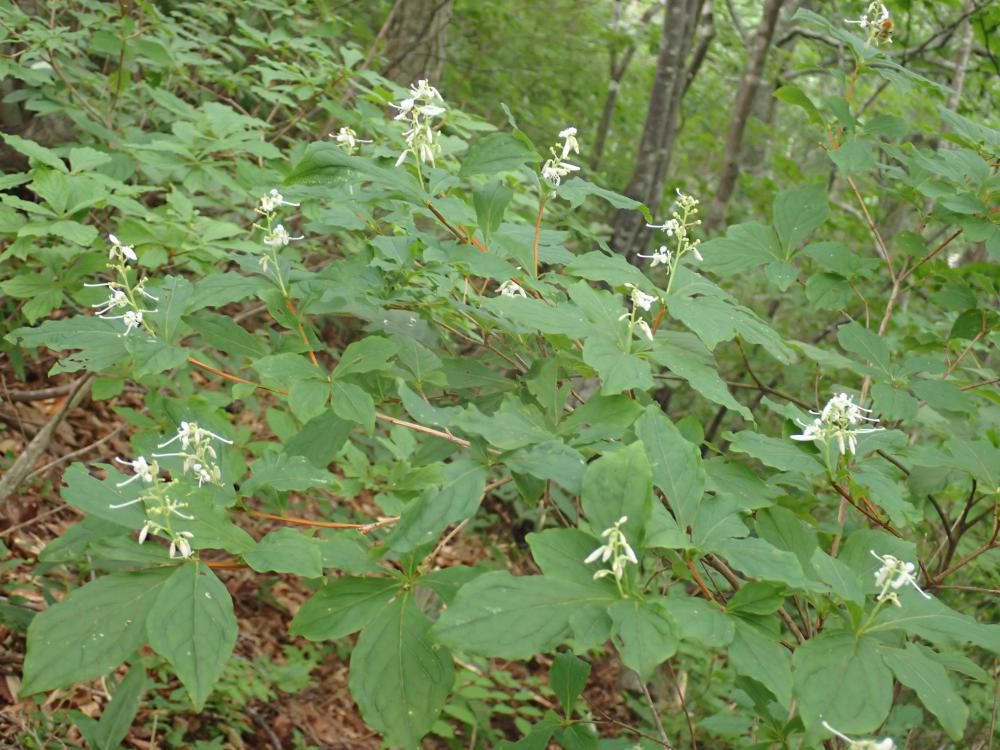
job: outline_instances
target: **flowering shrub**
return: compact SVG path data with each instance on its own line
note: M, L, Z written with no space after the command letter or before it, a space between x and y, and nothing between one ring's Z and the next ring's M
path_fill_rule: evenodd
M198 710L204 707L232 652L239 631L225 574L233 566L309 580L314 592L288 623L292 634L322 643L352 636L350 690L366 722L392 746L413 747L441 725L460 672L502 660L551 659L550 685L559 702L533 722L520 720L521 747L595 748L602 723L581 698L593 652L611 648L638 679L646 723L631 729L674 748L711 733L710 747L818 747L835 735L852 747L885 750L928 717L960 744L970 715L960 686L982 678L982 654L1000 655L1000 626L983 621L947 587L960 572L996 570L1000 460L996 433L995 355L988 347L995 320L995 263L951 269L941 254L956 242L985 243L997 258L996 131L952 113L941 115L955 146L949 158L906 142L846 96L797 101L812 117L838 179L777 191L770 218L731 226L721 237L701 238L697 199L678 189L669 220L654 225L651 208L582 179L569 159L587 135L567 127L546 160L519 129L499 130L450 106L430 81L404 89L352 69L357 57L345 55L341 71L357 90L357 104L330 138L281 150L260 138L265 123L218 103L181 108L180 137L135 138L114 153L97 137L85 148L47 148L9 135L5 141L31 161L22 183L35 186L36 203L5 193L8 292L35 272L29 236L75 260L58 298L22 310L26 320L5 339L25 360L44 349L66 353L51 371L93 374L96 398L114 398L127 382L145 392L145 413L129 417L134 458L68 467L60 495L86 516L41 556L42 561L88 566L101 573L31 619L21 694L35 695L106 675L121 664L167 663ZM487 497L530 521L531 574L513 574L504 563L440 567L440 544L484 516ZM639 211L666 237L640 268L605 250L602 232L571 217L610 208ZM883 75L895 85L923 85L864 39L805 10L801 20L855 50L859 74ZM682 711L663 716L647 686L669 667L690 675L691 693L676 689ZM881 178L908 213L907 234L887 245L878 231ZM101 194L51 222L52 183ZM366 493L379 510L373 517L347 516L341 500ZM253 515L280 519L287 527L255 539L245 528ZM325 510L324 532L298 522L309 504ZM764 292L793 310L765 315ZM198 155L181 147L190 131L204 139ZM138 202L148 183L164 201ZM877 3L861 30L883 23ZM96 284L81 279L105 269L113 279Z

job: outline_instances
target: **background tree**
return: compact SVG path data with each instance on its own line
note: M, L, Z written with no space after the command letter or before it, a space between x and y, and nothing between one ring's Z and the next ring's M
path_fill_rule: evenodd
M453 0L398 0L393 6L386 22L386 42L384 54L386 61L383 71L384 75L402 85L408 85L420 79L427 79L433 82L440 81L447 57L447 33L453 10Z

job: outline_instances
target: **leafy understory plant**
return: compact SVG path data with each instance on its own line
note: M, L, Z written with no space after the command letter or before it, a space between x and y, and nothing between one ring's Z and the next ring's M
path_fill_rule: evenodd
M142 410L118 402L133 449L112 464L74 462L65 472L60 494L85 517L40 554L41 562L93 577L30 619L22 694L33 697L130 666L109 704L131 722L147 689L146 670L166 669L201 711L232 656L239 626L227 583L235 568L262 581L299 579L309 596L288 618L289 633L349 653L349 689L365 722L392 747L417 748L429 733L465 746L492 720L470 687L516 683L502 663L521 660L549 693L518 697L533 710L487 727L499 746L593 749L613 725L585 699L591 664L603 655L635 674L634 721L615 727L643 747L819 748L834 735L856 750L889 750L917 736L964 746L990 726L977 696L1000 649L993 604L974 607L967 588L987 589L1000 530L995 335L996 263L949 268L946 251L997 248L996 130L949 111L939 121L955 147L942 157L902 124L873 117L853 93L878 75L905 101L904 85L926 85L875 46L884 8L871 6L860 36L803 9L796 18L853 55L856 69L840 97L787 92L825 148L767 200L771 214L701 239L698 199L678 190L671 206L646 206L583 178L577 128L565 128L554 147L538 150L516 126L501 130L449 105L429 80L401 89L346 58L337 64L355 107L332 110L337 136L278 149L264 121L220 102L151 101L149 126L131 120L113 154L101 135L118 126L111 116L83 130L88 145L50 148L8 137L29 164L20 184L35 184L35 200L4 194L13 259L31 264L23 237L51 246L79 242L66 303L51 319L5 332L5 341L26 362L43 349L65 353L51 371L94 374L94 398L114 401L127 387L145 396ZM640 267L604 249L606 209L637 212L664 237ZM80 194L104 184L106 204L85 204L52 223L46 180ZM486 530L491 550L478 565L447 565L449 544ZM129 85L109 112L145 112L145 90ZM111 274L101 293L82 286L102 269ZM95 228L114 224L110 252Z

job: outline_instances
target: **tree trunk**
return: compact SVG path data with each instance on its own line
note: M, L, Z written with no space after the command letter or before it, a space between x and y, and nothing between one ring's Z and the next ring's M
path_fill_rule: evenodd
M743 137L756 92L758 88L783 0L765 0L762 17L752 42L747 66L736 95L724 152L722 171L717 189L706 220L706 231L718 226L723 220L738 177L740 165L739 160Z
M590 163L591 170L596 171L600 164L610 129L620 90L621 82L635 54L637 47L636 39L632 38L625 50L620 52L614 43L609 51L609 75L608 90L595 136ZM640 20L640 26L648 23L662 8L662 3L657 1L646 10ZM620 0L616 3L614 24L616 29L620 20L621 4Z
M703 0L672 0L667 5L649 106L638 150L635 171L625 191L626 195L647 205L655 212L662 201L665 177L676 135L678 115L689 72L687 62L692 45ZM619 210L615 216L611 243L616 250L631 257L645 249L651 234L641 214L635 211Z
M447 30L452 14L453 0L398 0L393 8L386 35L385 56L387 60L383 73L386 77L402 85L409 85L421 79L428 79L432 85L439 83L446 59Z

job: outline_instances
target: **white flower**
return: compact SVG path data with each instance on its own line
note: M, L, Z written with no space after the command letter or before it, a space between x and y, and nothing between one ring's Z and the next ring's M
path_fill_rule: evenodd
M215 462L218 454L210 441L214 439L226 444L232 444L231 440L226 439L201 427L197 423L182 421L174 437L157 446L162 449L178 441L181 448L179 452L151 454L157 458L179 457L183 459L182 472L191 473L198 479L199 487L205 483L221 484L221 470Z
M344 126L340 128L336 135L330 134L337 142L348 154L352 154L357 150L358 144L365 143L372 143L372 140L361 139L357 137L357 133L352 128Z
M527 298L527 295L524 289L518 284L512 280L506 280L499 286L498 291L501 296L515 298L513 297Z
M179 556L181 558L187 558L191 556L193 552L190 544L188 540L193 537L193 533L186 531L181 531L174 534L169 547L169 556L172 560Z
M281 224L277 224L273 229L263 240L264 244L276 248L287 246L290 241L304 239L304 236L298 236L294 237L289 235L288 231Z
M878 602L893 597L894 603L898 605L898 600L893 593L889 593L889 589L899 590L904 586L910 585L928 600L932 597L919 587L913 574L916 569L915 563L902 561L891 555L880 556L874 550L870 550L872 556L882 563L882 567L877 570L875 574L876 587L880 589Z
M637 321L636 326L639 330L648 340L653 341L654 339L654 335L652 330L648 323L644 320L641 319Z
M895 750L896 747L894 741L890 738L885 738L879 741L871 740L853 740L849 737L834 728L824 720L821 723L823 727L836 736L848 743L848 750Z
M108 237L111 243L111 247L109 251L109 259L115 262L119 262L124 259L132 261L137 261L137 256L133 246L126 245L122 244L114 234L109 234Z
M866 422L877 423L877 419L865 416L872 411L853 403L853 397L845 393L840 393L830 399L820 412L810 411L819 417L808 425L799 424L805 428L803 434L790 436L793 440L826 442L833 437L837 439L841 454L849 449L852 454L856 453L857 443L856 436L880 431L884 428L873 427L867 428L858 426Z
M675 218L666 221L662 224L658 225L654 224L645 224L649 228L664 231L668 237L674 235L680 227L680 221ZM665 249L665 245L662 249L661 250Z
M631 290L630 294L633 305L645 311L649 311L652 305L657 299L657 297L645 293L629 282L624 285Z
M568 157L571 152L579 154L579 143L576 137L577 131L576 127L569 127L559 132L559 137L564 139L561 150L561 158L564 159Z
M554 187L558 187L560 185L562 178L575 171L579 171L580 167L560 160L549 159L544 164L541 173L544 180Z
M102 308L95 311L99 317L103 316L114 308L128 307L130 303L128 297L122 289L118 288L112 288L112 291L108 299L101 303L90 305L94 308Z
M888 9L881 0L876 0L868 5L866 12L856 19L844 19L844 23L858 25L861 29L869 31L868 41L876 43L891 43L891 37L894 26Z
M271 214L280 206L290 206L297 207L301 204L286 201L277 189L271 189L267 195L261 197L260 202L260 212L266 214Z
M621 527L628 521L627 516L622 516L613 526L606 529L601 533L601 537L607 539L606 543L593 550L584 560L585 564L590 564L599 560L603 563L611 562L611 568L598 571L592 576L596 580L612 575L619 583L625 575L625 566L629 563L638 565L638 559L633 549L629 544Z
M120 457L116 457L116 461L132 468L135 474L128 479L116 484L116 487L122 487L131 483L137 479L141 479L145 483L150 484L156 481L156 476L158 472L158 466L155 460L152 464L148 463L144 457L140 456L133 461L129 461ZM112 505L111 508L122 507Z
M659 264L669 265L672 258L672 253L664 244L651 255L637 254L637 257L653 260L649 267L654 268Z
M400 112L393 119L407 121L411 127L404 133L407 148L402 151L395 165L400 166L411 152L419 161L434 164L436 155L440 153L440 145L435 142L435 134L429 120L445 113L446 109L436 102L443 102L441 95L425 78L410 87L411 96L392 106Z
M960 265L962 257L962 253L959 251L954 251L947 254L946 263L949 268L956 268Z

